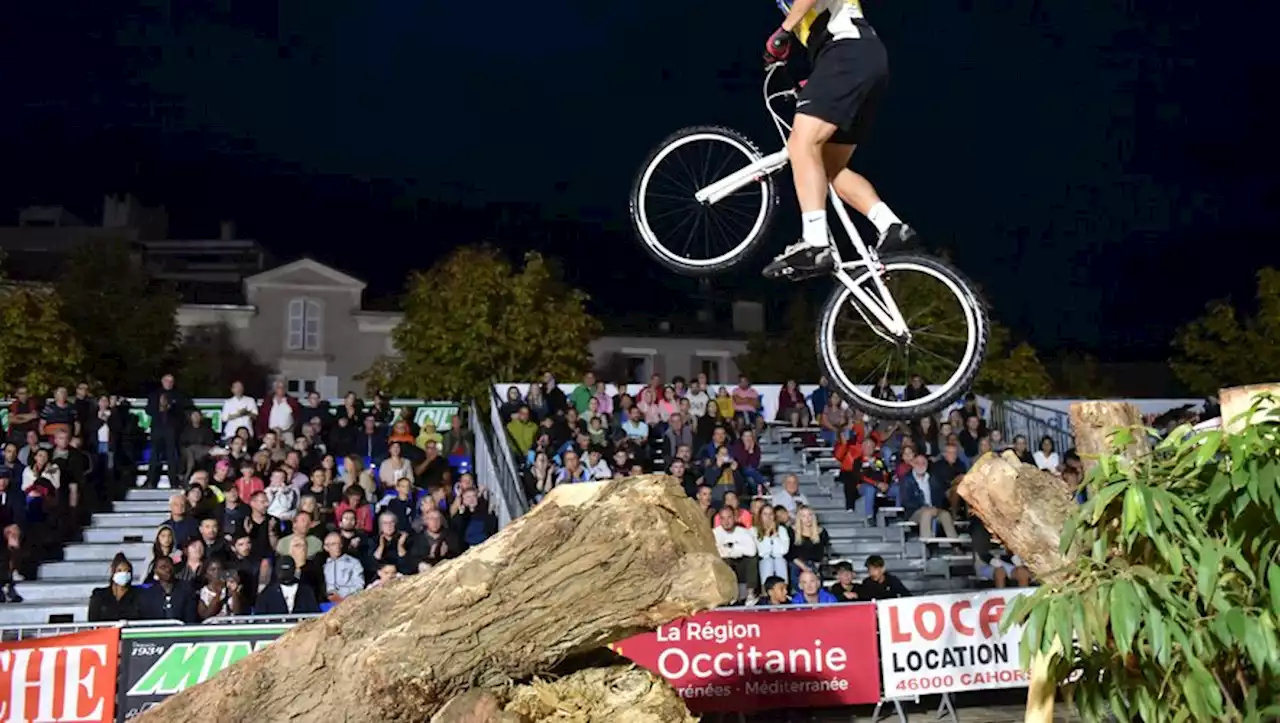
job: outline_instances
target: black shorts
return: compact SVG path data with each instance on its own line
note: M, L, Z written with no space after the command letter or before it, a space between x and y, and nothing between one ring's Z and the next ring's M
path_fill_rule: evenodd
M888 86L889 77L887 52L882 42L869 27L863 29L864 37L827 41L815 54L812 73L798 97L796 111L836 125L837 129L829 142L844 144L861 144L868 138L876 115Z

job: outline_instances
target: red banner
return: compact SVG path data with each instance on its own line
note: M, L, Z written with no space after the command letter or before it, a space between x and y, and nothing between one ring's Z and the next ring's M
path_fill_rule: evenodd
M620 654L669 680L693 712L749 712L775 708L826 707L877 703L880 697L875 604L860 604L836 604L819 608L778 610L744 608L710 612L674 622L653 633L632 637L611 647Z
M32 723L97 722L113 720L119 645L119 629L103 628L79 633L0 644L0 721L7 723Z

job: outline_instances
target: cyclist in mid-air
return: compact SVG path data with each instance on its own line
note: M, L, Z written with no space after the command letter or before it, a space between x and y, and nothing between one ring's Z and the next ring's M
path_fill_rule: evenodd
M893 213L865 178L847 167L857 145L865 142L888 84L889 75L886 49L862 13L861 0L776 0L787 17L766 42L766 60L785 63L796 39L807 48L814 69L798 96L794 121L787 145L797 197L802 214L803 236L765 267L765 277L798 280L829 272L833 268L832 240L827 222L826 203L829 182L842 200L867 217L879 231L878 246L910 243L916 233Z

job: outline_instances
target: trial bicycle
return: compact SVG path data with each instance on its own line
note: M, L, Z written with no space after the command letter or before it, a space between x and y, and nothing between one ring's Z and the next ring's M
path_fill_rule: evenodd
M824 306L817 328L816 343L819 360L832 384L854 406L881 419L906 420L937 413L957 401L977 377L990 332L986 307L970 283L946 261L923 254L891 251L882 256L862 238L833 187L828 194L838 218L855 251L856 260L843 261L835 248L833 274L837 283ZM629 205L633 227L649 255L668 269L684 275L707 275L739 265L765 237L778 207L774 176L789 163L786 141L791 127L777 107L794 102L799 89L791 82L784 90L770 91L782 63L768 66L763 85L763 101L783 141L783 149L764 156L745 135L723 126L691 126L669 136L649 155L634 182ZM904 386L917 374L925 381L925 390L904 390L899 399L875 393L874 385L884 377L892 386ZM882 346L889 351L883 362L870 354Z

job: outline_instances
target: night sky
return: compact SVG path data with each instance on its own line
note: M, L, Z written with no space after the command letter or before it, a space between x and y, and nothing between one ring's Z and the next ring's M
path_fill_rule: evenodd
M407 273L457 245L493 237L515 252L532 247L563 258L567 276L591 292L606 315L639 305L654 313L687 303L690 281L672 279L645 258L627 229L626 202L633 175L650 147L681 126L712 122L737 127L771 151L778 142L760 104L760 47L781 17L772 0L680 2L441 3L394 0L10 1L0 17L0 221L26 203L62 203L95 222L104 191L131 191L169 208L174 237L212 237L223 217L285 259L308 253L394 293ZM1273 95L1280 64L1272 33L1280 14L1275 3L1196 3L1180 0L1054 2L1023 0L902 2L866 0L865 9L889 48L893 82L872 143L854 161L896 209L983 286L998 318L1046 352L1086 350L1108 359L1164 358L1172 329L1218 295L1250 296L1255 268L1280 262ZM784 220L762 254L717 282L724 289L776 302L791 290L756 279L761 266L798 228L789 180L781 185Z

